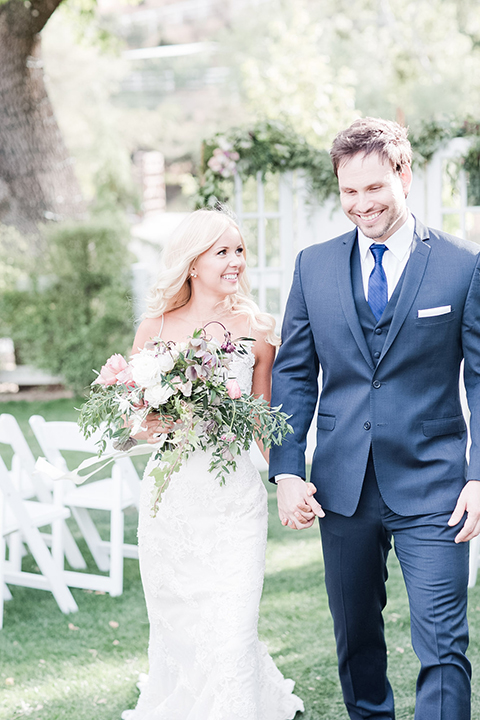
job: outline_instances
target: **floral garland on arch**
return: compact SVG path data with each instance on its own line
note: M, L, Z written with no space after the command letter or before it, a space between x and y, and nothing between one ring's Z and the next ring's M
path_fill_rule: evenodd
M235 127L223 133L218 133L203 142L200 185L195 197L196 208L214 205L217 201L227 202L232 198L234 190L233 178L237 174L244 180L261 172L263 177L268 173L275 173L301 169L305 172L311 196L320 204L332 197L338 198L338 184L334 174L328 151L311 145L286 122L265 120L248 127ZM451 119L425 121L409 133L414 159L414 165L425 165L442 145L457 137L471 137L474 142L465 157L459 157L458 161L465 169L479 188L477 194L480 200L480 123L470 120L460 121L452 117Z
M328 151L316 148L310 144L289 125L280 121L261 121L250 127L239 127L233 128L224 133L218 133L208 140L204 141L202 148L201 180L195 199L196 208L203 207L230 200L234 190L233 178L237 174L244 180L261 172L263 177L268 173L275 173L299 169L304 170L307 177L310 193L321 202L337 192L338 186L333 170Z

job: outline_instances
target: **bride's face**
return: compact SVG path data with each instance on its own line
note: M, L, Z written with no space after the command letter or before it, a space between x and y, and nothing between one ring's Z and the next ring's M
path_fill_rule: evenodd
M245 269L244 245L238 229L232 226L223 233L213 246L197 258L191 270L195 276L192 281L196 290L211 292L225 297L238 291L240 278Z

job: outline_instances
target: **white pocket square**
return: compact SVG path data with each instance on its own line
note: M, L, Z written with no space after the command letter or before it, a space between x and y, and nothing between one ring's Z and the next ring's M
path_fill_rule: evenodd
M419 308L417 318L431 317L443 315L451 312L451 305L445 305L447 306L434 307L436 308L420 309Z

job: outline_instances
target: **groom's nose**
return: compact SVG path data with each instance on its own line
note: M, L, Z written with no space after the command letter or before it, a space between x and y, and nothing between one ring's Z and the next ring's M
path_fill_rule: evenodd
M363 214L369 212L374 206L373 199L366 194L358 194L356 197L354 206L356 211Z

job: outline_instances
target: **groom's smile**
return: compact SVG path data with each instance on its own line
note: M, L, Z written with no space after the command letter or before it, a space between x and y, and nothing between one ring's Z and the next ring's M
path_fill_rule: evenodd
M368 154L358 153L347 160L338 167L338 174L341 204L345 213L353 223L359 227L366 236L379 242L385 242L406 220L408 214L406 199L411 183L411 171L407 166L399 173L395 171L389 162L376 153Z

